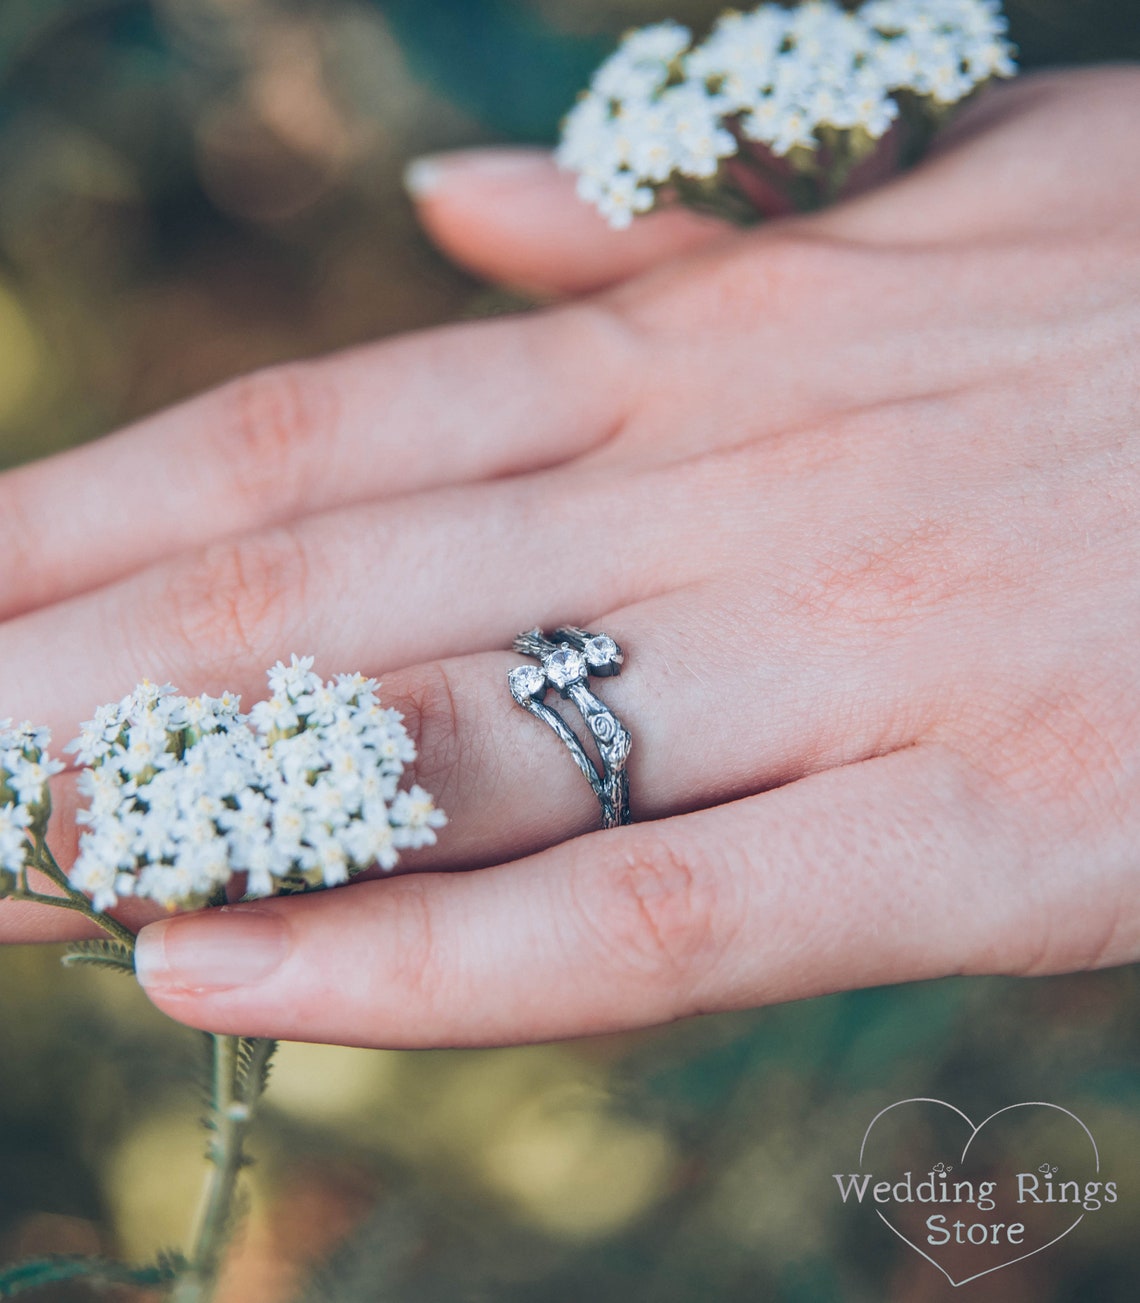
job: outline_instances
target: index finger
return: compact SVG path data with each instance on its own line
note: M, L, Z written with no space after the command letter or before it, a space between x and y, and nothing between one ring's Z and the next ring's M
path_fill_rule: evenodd
M571 459L605 439L620 424L631 389L633 340L616 318L598 306L580 305L421 332L314 361L292 363L248 375L95 443L0 475L0 620L107 583L181 550L340 505L538 469Z

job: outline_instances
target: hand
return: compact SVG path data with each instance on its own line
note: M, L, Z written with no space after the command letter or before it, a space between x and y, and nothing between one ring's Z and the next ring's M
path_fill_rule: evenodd
M453 821L418 869L486 868L476 873L427 872L161 922L143 933L142 976L153 1001L173 1016L212 1030L380 1045L487 1044L593 1033L861 985L968 972L1047 973L1140 958L1140 425L1135 354L1140 335L1140 146L1120 128L1140 107L1140 72L1112 69L1031 79L982 100L934 160L884 189L818 216L738 234L674 213L623 236L607 231L542 160L517 155L513 170L452 164L422 198L425 224L460 259L501 280L597 294L541 313L440 330L245 379L106 441L0 478L0 554L20 559L0 579L3 712L52 722L58 734L145 675L194 691L233 687L257 699L263 667L282 654L318 650L318 669L384 671L384 698L404 711L422 754L417 773ZM521 659L501 650L521 627L565 621L609 631L628 649L627 673L598 689L632 731L633 827L596 833L597 804L560 744L509 700L504 674ZM47 926L8 909L9 936Z

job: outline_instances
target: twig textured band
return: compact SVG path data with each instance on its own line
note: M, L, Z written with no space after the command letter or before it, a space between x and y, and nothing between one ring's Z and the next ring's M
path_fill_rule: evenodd
M627 767L632 738L616 716L588 687L588 677L611 677L620 673L625 658L621 648L611 637L570 626L556 629L548 639L537 627L516 637L513 650L537 658L541 664L519 666L508 673L510 692L519 705L546 724L562 740L599 800L603 828L631 823ZM576 732L544 701L551 688L577 708L596 747L602 769L591 758Z

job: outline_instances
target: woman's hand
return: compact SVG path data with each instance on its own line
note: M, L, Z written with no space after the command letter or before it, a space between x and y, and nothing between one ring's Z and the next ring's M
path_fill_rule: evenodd
M566 180L524 154L509 168L456 164L419 175L426 225L460 259L498 278L557 291L610 288L542 313L448 328L250 377L101 443L0 477L0 598L0 711L51 722L59 735L144 675L194 691L234 687L256 700L264 666L284 653L318 651L318 669L383 672L385 700L403 710L421 751L417 773L453 821L419 869L488 867L477 873L425 872L164 921L143 932L139 971L153 1000L170 1015L209 1029L383 1046L498 1043L605 1031L853 986L967 972L1044 973L1140 959L1140 148L1124 125L1140 112L1140 72L1114 69L1026 80L976 105L934 160L888 187L824 214L739 234L675 213L618 236L567 195ZM598 690L631 729L634 826L595 834L597 803L559 742L512 703L505 681L517 630L570 622L608 631L627 648L627 672ZM45 935L44 917L6 909L8 935Z

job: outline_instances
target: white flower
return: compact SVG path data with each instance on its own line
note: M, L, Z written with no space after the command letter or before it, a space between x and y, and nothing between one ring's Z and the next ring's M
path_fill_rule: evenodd
M35 807L42 804L46 793L48 780L51 775L62 771L64 767L59 761L33 761L20 756L15 756L6 777L6 784L14 793L19 803L28 807Z
M430 844L446 819L421 787L400 793L396 783L416 752L398 713L380 706L374 680L351 674L323 684L312 670L313 659L293 657L289 666L279 662L268 674L273 695L242 717L235 696L188 698L147 685L85 726L79 749L95 753L94 764L80 776L80 789L89 803L78 819L87 827L71 878L103 910L123 896L146 897L170 908L206 903L237 873L245 873L248 896L271 895L285 885L334 886L373 864L394 868L398 850Z
M35 727L26 721L15 728L10 719L0 720L0 753L7 751L21 751L27 753L42 753L50 743L50 731L41 727Z
M127 746L118 748L117 765L128 777L137 778L147 771L165 768L176 758L168 748L170 741L166 727L152 716L147 716L130 726Z
M262 897L274 894L276 887L273 874L273 870L277 860L273 845L270 839L268 835L249 840L240 849L240 859L235 860L234 868L247 874L246 887L247 895L254 897Z
M114 906L120 897L131 894L132 880L126 876L120 881L115 854L108 844L108 838L100 836L91 838L84 853L78 858L69 875L71 883L90 897L95 910L104 911Z
M887 86L871 61L873 49L881 39L860 18L829 3L810 3L792 11L765 5L751 15L730 15L719 21L708 42L688 58L688 67L724 100L725 111L741 115L741 129L748 138L767 145L779 156L796 147L814 149L818 147L817 130L824 125L847 129L858 126L873 136L882 135L895 115L888 107Z
M616 53L599 67L591 82L591 90L601 98L626 101L649 98L666 85L671 65L688 47L692 36L688 28L674 22L663 22L627 33Z
M320 679L313 671L314 658L311 656L300 658L293 654L289 667L279 661L268 673L268 680L271 692L276 696L283 696L294 702L306 694L318 689L321 685Z
M630 225L635 214L647 212L655 202L653 189L640 184L633 173L623 172L616 175L597 201L598 209L614 229L624 229Z
M284 734L298 727L300 718L294 702L287 696L275 695L271 698L255 704L250 713L250 721L260 733L267 734L276 730Z
M687 83L666 90L661 99L666 128L674 142L673 169L685 176L704 179L715 175L721 159L736 153L738 146L735 137L721 125L716 99L702 86Z
M22 805L5 804L0 806L0 872L18 876L25 866L29 845L27 836L32 817L26 806Z
M668 65L686 50L691 40L691 32L683 25L668 20L630 31L625 37L620 50L621 57L633 63Z
M88 809L77 814L77 823L96 823L116 813L122 803L121 777L113 771L100 768L86 769L79 777L79 790L89 801Z
M107 754L122 728L123 716L120 704L113 703L97 708L91 721L82 724L79 738L68 745L64 750L75 751L79 764L90 765Z
M789 11L774 5L764 5L751 14L727 13L719 19L708 39L689 54L684 62L687 76L706 85L718 95L724 112L731 113L750 107L760 95L770 90L781 50L788 33L790 22Z
M51 810L49 780L66 766L48 756L46 749L50 741L50 731L25 723L15 728L9 719L0 723L0 814L4 819L2 838L6 850L0 851L0 869L16 873L10 865L18 863L15 845L16 829L22 829L18 864L23 865L30 846L28 838L44 834Z
M579 196L596 206L614 228L627 227L635 214L649 210L654 201L654 187L676 174L706 177L715 172L719 158L735 151L737 142L719 127L712 104L704 113L699 112L700 86L673 86L692 36L688 28L667 21L629 33L613 56L596 71L589 89L567 115L556 159L561 167L578 173ZM681 101L672 95L677 88L684 92Z
M929 0L920 7L912 0L874 0L860 11L861 18L882 38L876 49L876 58L891 89L907 89L945 104L956 102L992 76L1012 76L1016 70L1013 47L1005 37L1007 25L998 0Z
M990 77L1012 75L1016 68L998 0L876 0L851 13L832 0L812 0L794 9L767 2L749 14L725 13L704 42L692 48L690 32L676 23L660 23L630 34L595 74L588 89L566 117L556 158L560 166L578 175L577 194L619 229L653 206L660 190L684 195L683 181L715 182L722 160L736 155L745 141L755 142L779 156L828 147L822 167L835 155L835 132L856 132L860 143L881 138L900 114L894 93L903 90L937 105L954 104ZM793 168L808 172L815 164L793 155Z
M446 823L446 817L435 807L429 794L417 785L406 791L398 791L391 808L391 820L394 830L393 836L395 846L399 848L415 848L436 844L435 830Z

